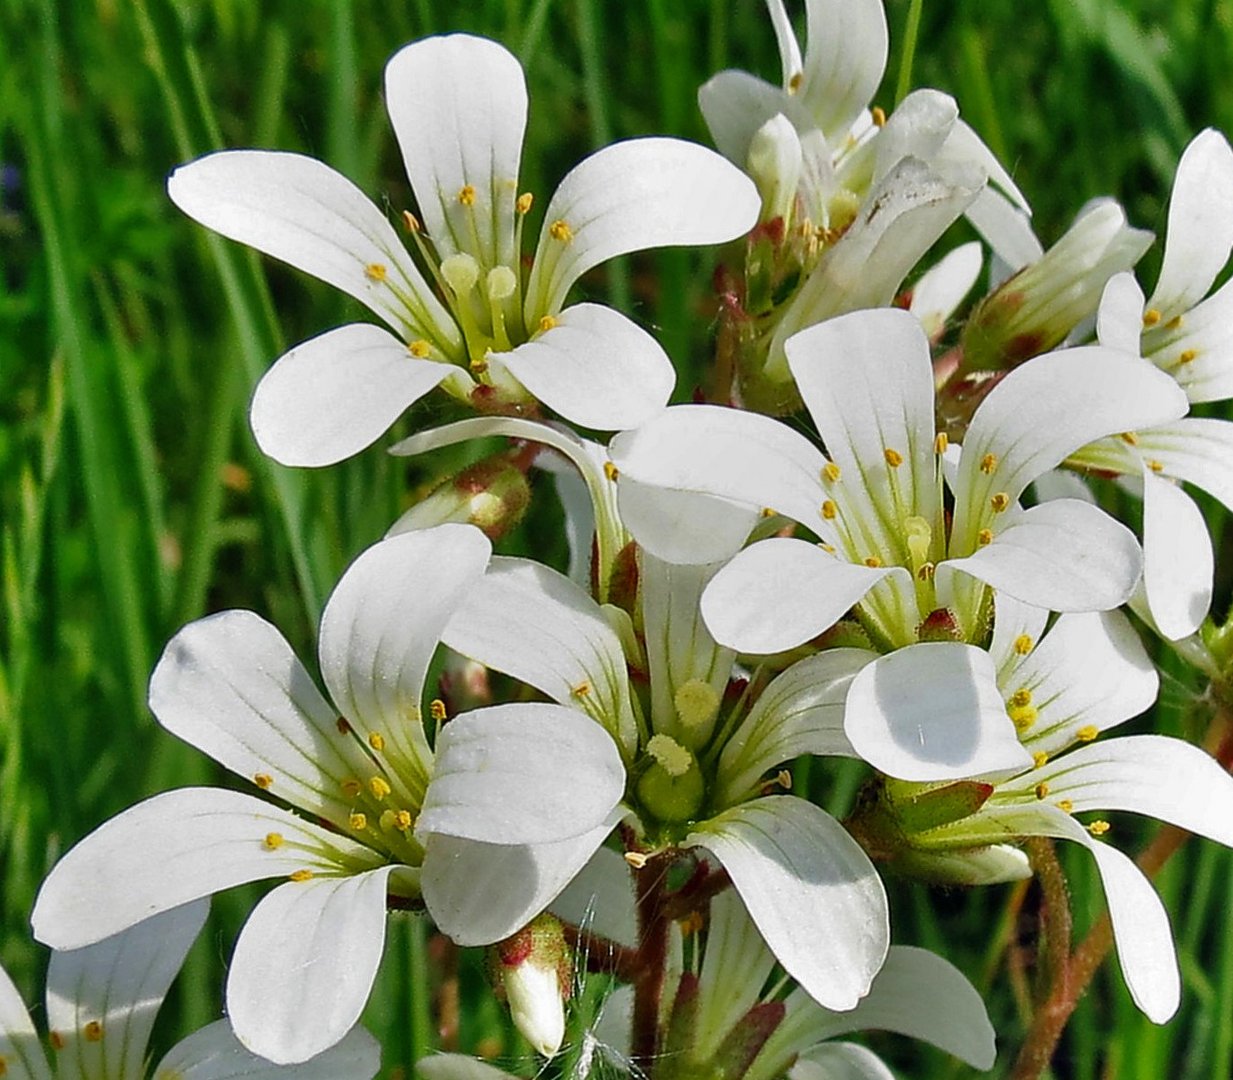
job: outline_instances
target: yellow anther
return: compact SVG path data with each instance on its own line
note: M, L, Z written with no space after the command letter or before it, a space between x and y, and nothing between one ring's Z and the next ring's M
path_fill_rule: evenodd
M879 568L884 564L879 556L869 556L864 559L864 564L870 568Z
M764 507L761 511L761 517L764 519L768 519L776 516L777 512L772 507Z
M469 207L474 205L476 198L476 190L474 186L470 184L465 184L459 191L457 197L458 201L461 205Z
M916 572L917 578L923 582L931 581L935 577L936 569L934 562L925 562L920 566Z
M1038 710L1030 704L1022 707L1012 707L1007 710L1010 718L1019 731L1026 731L1034 724L1038 716Z
M1167 330L1178 330L1183 324L1183 316L1180 314L1171 318L1165 325Z
M798 71L791 76L789 80L787 89L789 94L794 94L798 92L803 81L803 73Z
M936 454L945 454L949 445L948 435L944 432L939 432L935 438L934 447Z
M1157 473L1161 473L1164 469L1163 463L1158 460L1152 459L1148 459L1145 463L1152 472Z
M385 749L385 741L382 734L374 731L369 735L368 740L369 744L374 751L381 752Z
M1008 493L1004 492L996 492L990 499L990 505L992 510L996 513L1004 512L1008 507L1010 503L1010 499Z
M273 779L270 775L263 773L256 773L253 778L254 783L262 790L267 790L273 785Z
M703 929L705 922L700 911L692 911L678 921L678 925L682 934L685 935L698 933Z
M568 223L562 219L558 219L551 224L548 231L551 238L562 243L569 243L573 238L573 232Z
M1075 731L1075 738L1081 742L1090 742L1095 740L1099 735L1099 729L1094 725L1086 725Z
M518 196L516 203L516 209L518 213L524 215L530 211L533 203L533 195L529 191Z
M375 799L384 799L390 792L390 782L384 777L373 777L369 779L369 789Z
M1021 634L1015 640L1013 644L1013 648L1016 654L1024 656L1030 653L1034 646L1034 641L1028 634Z
M1198 354L1197 350L1191 348L1183 351L1178 357L1177 364L1187 364L1193 362L1196 358Z
M584 680L571 688L571 696L580 698L589 696L593 689L589 681Z
M836 550L835 546L825 541L822 541L817 544L820 548L829 553L833 554Z
M884 457L889 467L896 468L902 465L904 459L902 455L897 451L891 448L886 448L884 451Z
M97 1020L93 1020L86 1023L82 1029L82 1033L85 1040L89 1042L98 1042L102 1040L103 1036L103 1028L101 1023Z
M1035 795L1038 800L1043 800L1049 793L1049 789L1048 784L1044 782L1039 782L1035 788Z
M833 483L839 480L841 476L841 469L835 462L827 462L822 471L822 477L824 481Z
M417 339L407 345L408 352L414 357L423 359L428 357L431 352L431 346L425 339Z
M648 862L648 856L640 852L631 851L624 854L624 859L633 869L638 870L642 869Z
M348 799L354 799L362 792L362 785L358 779L352 778L347 778L342 781L340 785L343 793Z
M549 314L541 317L538 324L539 332L543 333L553 329L558 325L558 320Z
M430 716L433 721L438 723L446 721L447 716L446 704L441 699L435 698L430 703Z
M1139 438L1137 434L1132 431L1120 433L1120 438L1129 445L1134 446L1139 443Z
M786 769L781 769L777 774L775 779L779 786L786 790L791 790L793 785L792 773Z
M604 462L603 469L605 477L611 482L615 482L619 476L619 468L610 460Z
M1102 820L1095 820L1087 825L1088 830L1093 836L1098 837L1103 836L1109 832L1111 827L1109 822Z
M378 282L382 282L386 280L388 272L386 265L375 263L370 263L365 268L365 274L371 281Z
M828 499L823 502L821 508L822 517L828 520L833 520L837 515L837 506L834 501Z
M340 735L346 736L352 732L352 728L349 722L345 717L339 716L336 721L336 727Z
M414 818L410 811L403 809L395 812L395 824L398 829L405 832L411 828L414 822Z
M367 816L364 812L354 812L349 815L349 825L354 831L361 832L366 831L368 823Z
M1061 799L1057 804L1060 809L1067 813L1071 813L1073 810L1073 802L1068 799Z
M410 210L404 210L402 214L404 225L411 233L418 233L421 231L421 224L415 215Z
M887 119L884 108L874 105L871 110L871 118L874 125L879 128L883 127L886 123Z
M1022 708L1032 704L1032 694L1029 688L1021 688L1012 694L1009 704L1013 707Z
M487 352L481 357L474 357L470 360L469 365L471 372L477 375L482 375L488 371Z
M988 528L979 530L977 537L977 542L979 546L986 546L992 542L994 538L993 532Z
M49 1041L54 1050L60 1051L64 1049L66 1045L66 1041L63 1035L57 1031L53 1030L49 1032Z
M1034 767L1038 769L1044 766L1049 760L1048 754L1042 751L1038 751L1033 754L1033 759Z
M271 851L276 850L282 846L285 841L282 834L275 832L270 832L264 837L263 844L264 848Z
M981 472L987 475L992 473L997 467L999 460L995 454L991 453L986 453L982 458L980 462L979 468Z
M1150 308L1145 311L1142 318L1143 323L1145 327L1151 327L1157 325L1160 321L1162 317L1162 313L1158 309Z
M309 869L299 869L289 874L289 879L294 882L300 883L308 881L313 878L313 871Z

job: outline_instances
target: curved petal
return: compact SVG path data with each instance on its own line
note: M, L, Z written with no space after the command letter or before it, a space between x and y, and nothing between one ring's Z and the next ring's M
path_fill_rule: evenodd
M912 287L909 310L917 318L929 339L934 342L943 334L947 322L969 293L976 282L983 264L983 255L980 243L973 241L956 247L922 275Z
M343 837L258 799L230 791L208 788L185 788L157 795L110 819L74 847L55 866L42 885L31 919L35 938L55 949L74 949L97 942L161 912L236 885L306 870L321 875L337 875L342 867L355 870L377 866L381 857Z
M1143 585L1153 620L1161 634L1169 640L1179 640L1197 631L1211 605L1214 570L1214 556L1206 522L1200 509L1180 486L1158 476L1145 466L1142 476L1144 488L1143 528Z
M991 287L998 285L1014 273L1038 261L1044 255L1044 249L1031 227L1029 216L1000 192L986 186L967 208L965 215L996 257L990 271ZM1002 272L997 273L997 264L1001 264Z
M236 1037L251 1052L280 1064L302 1063L339 1042L358 1020L368 998L384 948L387 881L394 867L387 866L356 876L285 883L258 903L245 925L235 946L226 986L227 1009Z
M520 155L527 116L527 94L524 75L516 58L500 44L484 38L456 34L426 38L404 47L390 59L385 72L386 103L409 178L431 240L442 259L462 251L475 257L485 269L501 265L516 269L519 253L514 250L515 210ZM460 196L465 187L471 187L470 202Z
M946 568L966 573L1025 603L1060 612L1108 610L1126 602L1136 586L1142 567L1142 555L1134 534L1094 505L1072 499L1055 499L1018 514L987 544L966 557L947 561Z
M842 1042L818 1046L794 1063L787 1072L787 1080L895 1080L894 1075L878 1055L860 1044Z
M807 30L802 81L799 94L814 121L830 140L845 135L872 99L885 71L889 42L885 12L881 0L812 0L807 6Z
M1192 483L1207 492L1227 507L1233 510L1233 423L1223 419L1188 416L1175 422L1140 433L1137 448L1152 471L1156 471L1153 462L1161 467L1161 473Z
M286 466L322 466L337 463L368 447L387 431L406 408L433 389L455 369L448 364L414 358L403 343L379 327L367 324L351 324L325 333L295 347L281 357L259 382L251 404L250 423L260 450Z
M701 607L704 620L717 641L740 652L770 654L798 646L830 627L877 583L899 568L872 568L845 562L805 541L789 538L770 538L743 550L715 575L703 595Z
M347 821L351 802L342 795L342 781L355 774L356 750L350 737L339 732L336 712L321 696L312 680L278 630L251 611L221 612L185 626L168 644L150 680L149 706L162 726L248 781L262 774L263 790L343 827Z
M1180 318L1161 323L1143 334L1143 354L1177 380L1193 403L1215 401L1233 396L1233 285L1227 283Z
M963 119L957 119L935 161L950 162L976 166L987 176L990 183L1000 189L1015 207L1030 216L1031 212L1026 199L1005 168L976 132Z
M994 598L995 611L992 638L988 649L998 667L999 685L1022 659L1015 645L1034 645L1045 631L1049 617L1048 610L1020 602L1007 594L1001 594Z
M62 1076L105 1077L141 1077L150 1036L159 1007L207 917L210 903L202 899L162 913L121 933L84 948L52 952L47 975L47 1021L49 1030L58 1036L57 1067ZM98 1025L102 1038L83 1036L88 1025Z
M710 849L726 869L764 939L784 968L820 1003L837 1010L851 1009L868 990L886 955L889 943L888 913L882 883L865 853L834 818L802 799L791 796L761 798L730 809L700 826L686 841Z
M847 699L845 730L855 751L878 770L898 779L927 782L967 778L1031 766L1031 757L1021 745L997 687L995 667L988 653L974 646L947 642L930 642L899 649L870 663L853 680Z
M519 845L551 843L588 832L605 820L622 797L626 776L617 748L607 732L578 710L544 702L490 706L457 716L443 727L437 740L435 771L414 831L421 840L434 832L491 844Z
M717 766L715 802L720 806L730 806L758 791L766 771L801 754L857 756L844 731L845 702L853 677L878 654L859 649L840 648L826 651L793 664L770 683L750 711L725 744Z
M630 864L614 849L601 846L551 904L551 911L565 922L573 923L586 933L595 934L631 949L638 947L637 918Z
M527 288L524 317L528 326L535 326L541 317L559 312L570 287L587 270L618 255L664 246L687 246L720 243L740 236L754 226L762 203L753 182L723 157L701 146L681 140L659 137L634 139L607 146L584 160L565 176L547 208Z
M1097 318L1097 337L1101 345L1121 350L1135 356L1141 356L1140 343L1143 329L1144 295L1131 271L1122 271L1110 278L1101 297Z
M447 524L431 529L406 533L379 542L362 553L347 570L328 601L321 620L319 654L322 675L333 698L349 723L366 741L375 732L386 742L386 752L397 756L406 767L398 772L425 785L431 773L431 757L420 716L424 678L442 631L460 598L481 577L492 549L482 531L467 525ZM418 803L422 790L407 793Z
M510 352L489 354L488 363L504 366L530 393L565 418L584 427L602 430L617 430L635 427L650 419L666 405L675 383L675 368L657 341L623 314L603 305L584 303L566 309L554 318L557 325Z
M713 76L698 89L698 104L716 147L726 158L743 168L747 165L751 142L757 132L767 121L780 114L784 115L798 132L807 131L814 125L800 99L744 71L726 70Z
M933 161L950 135L958 119L958 105L950 95L934 89L923 88L911 91L894 109L872 143L875 159L873 182L879 183L895 165L906 157L912 156L925 161Z
M1086 444L1107 435L1155 426L1184 416L1189 404L1175 382L1148 363L1128 363L1125 353L1098 345L1066 349L1036 357L1010 372L981 403L964 440L957 489L951 551L968 553L977 547L977 533L996 519L990 500L995 493L1005 494L1012 506L1031 481Z
M35 1027L17 989L8 973L0 966L0 1058L8 1067L7 1080L53 1080Z
M443 1054L439 1053L419 1060L416 1064L417 1074L424 1080L518 1080L514 1076L478 1059L458 1054Z
M451 316L433 294L403 244L381 211L350 181L320 161L294 153L242 150L212 153L175 169L167 181L168 195L177 206L196 221L233 240L240 241L333 285L361 302L409 340L425 339L449 356L460 352L463 340Z
M1148 306L1160 312L1163 322L1185 312L1203 298L1228 260L1233 247L1233 150L1222 133L1210 128L1197 135L1186 148L1178 165L1170 201L1165 248L1160 274Z
M337 1080L340 1076L353 1080L371 1080L380 1068L380 1047L374 1038L361 1027L355 1027L337 1044L309 1061L292 1066L274 1064L247 1051L236 1037L229 1022L222 1019L201 1029L177 1043L159 1063L154 1072L156 1080L173 1077L177 1080L314 1080Z
M629 681L622 645L598 606L584 590L555 571L529 560L495 557L486 573L458 603L441 637L454 650L534 687L560 704L568 704L594 718L631 757L636 749L637 731L630 698Z
M437 926L460 946L485 945L510 936L551 903L593 855L625 813L619 806L598 826L585 833L555 843L526 846L487 844L436 833L428 837L421 881L424 900Z
M708 565L728 559L741 549L760 517L758 509L734 501L680 489L662 488L652 483L644 483L628 476L617 484L617 499L621 519L641 547L660 560L678 565Z

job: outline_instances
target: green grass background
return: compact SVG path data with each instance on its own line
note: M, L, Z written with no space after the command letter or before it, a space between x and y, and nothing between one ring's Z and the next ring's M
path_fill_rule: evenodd
M6 166L0 244L0 959L32 1003L40 999L45 953L29 940L27 921L39 880L67 847L116 811L166 787L223 780L207 759L158 730L145 708L146 680L164 642L186 620L230 606L252 607L276 622L306 658L324 597L350 558L378 537L428 476L425 467L371 451L333 470L309 473L275 466L256 453L245 418L253 383L284 347L359 314L357 306L332 290L196 227L166 201L163 178L174 165L213 148L252 146L298 150L323 158L397 212L410 198L380 97L383 62L400 44L428 34L461 29L497 37L522 59L530 82L531 113L521 186L545 199L564 171L583 154L616 138L660 132L707 140L693 93L711 72L734 65L778 78L773 36L758 0L314 0L59 0L0 0L0 163ZM950 91L1032 200L1039 234L1052 241L1087 197L1120 194L1136 224L1162 231L1171 171L1189 136L1208 124L1233 131L1233 4L1226 0L924 0L913 62L905 65L909 0L888 0L892 57L878 101L889 111L899 86L934 86ZM1075 1017L1056 1075L1080 1078L1225 1077L1233 1067L1233 862L1212 844L1191 844L1160 883L1174 920L1185 981L1184 1007L1172 1026L1157 1029L1137 1015L1110 964ZM1002 918L1008 890L942 894L895 888L895 939L939 948L987 991L1007 1066L1024 1021L1004 972L1004 943L1024 931ZM616 303L655 330L683 369L678 392L687 396L708 356L710 253L668 252L625 259L585 279L585 291ZM387 1077L433 1046L424 925L406 917L391 920L387 959L367 1020L386 1048ZM252 892L224 896L159 1024L162 1044L217 1016L225 959ZM463 961L464 1048L483 1038L514 1062L525 1051L481 992L475 963ZM1194 720L1194 686L1174 671L1154 722L1158 730L1185 733ZM939 1054L875 1038L906 1077L960 1075ZM1090 866L1071 858L1077 923L1085 926L1102 908ZM816 769L811 780L823 800L842 806L853 777ZM515 542L560 554L560 538L531 532ZM1150 830L1117 823L1122 842L1133 848Z

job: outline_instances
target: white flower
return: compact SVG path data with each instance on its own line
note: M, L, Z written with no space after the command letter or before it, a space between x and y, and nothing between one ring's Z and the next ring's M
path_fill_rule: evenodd
M314 159L286 152L234 151L211 154L174 171L167 186L173 202L200 223L307 271L363 302L396 333L365 323L334 329L289 351L262 380L252 403L252 428L263 450L285 464L326 465L352 455L378 439L409 405L437 386L487 411L526 410L537 399L576 424L609 430L636 425L664 405L675 381L671 363L652 337L614 309L590 303L564 307L569 288L589 269L619 254L660 246L714 243L742 235L756 220L758 197L749 179L704 147L669 138L634 139L598 151L567 175L549 202L529 276L521 268L521 233L532 199L516 187L528 99L521 66L504 47L482 38L455 35L418 41L398 51L386 68L386 101L422 219L405 218L421 257L417 263L380 210L346 178Z
M382 541L359 556L343 577L322 614L319 652L320 668L334 704L327 703L278 631L251 612L229 611L193 623L172 639L152 678L150 701L160 723L263 791L307 812L303 818L255 796L211 788L182 789L153 797L108 822L67 854L45 881L32 916L36 937L58 949L86 945L160 911L243 882L274 878L285 881L258 904L237 941L227 984L228 1012L243 1044L280 1063L304 1060L339 1040L360 1016L382 955L388 894L423 901L439 926L461 944L485 944L513 934L560 890L612 828L625 781L620 756L590 720L574 709L545 704L500 705L464 713L446 722L438 702L431 710L440 730L431 749L421 716L424 679L442 627L486 566L491 547L481 533L470 526L446 525Z
M1131 533L1088 503L1061 499L1023 510L1018 499L1031 481L1097 435L1172 419L1185 411L1184 397L1173 382L1147 364L1131 365L1115 351L1091 346L1042 356L1006 375L978 408L952 469L953 515L944 511L943 474L954 452L935 431L933 382L927 341L916 319L899 310L855 312L804 331L787 344L792 371L829 456L783 423L741 411L703 406L679 406L611 443L622 513L640 543L663 558L680 560L701 547L718 560L739 546L744 534L694 529L673 504L678 491L734 500L748 509L741 524L747 533L763 508L801 523L820 539L770 538L752 544L715 575L702 600L703 618L719 642L743 652L765 654L796 647L831 627L855 606L860 630L883 656L857 676L849 695L846 732L859 753L883 772L906 779L939 780L1024 764L1025 756L1003 712L985 643L994 592L1056 611L1104 610L1127 601L1140 574L1140 553ZM627 483L637 507L626 513Z
M153 1080L291 1080L361 1080L375 1075L380 1067L380 1048L368 1033L358 1026L332 1048L302 1065L284 1066L260 1059L241 1045L224 1019L209 1025L175 1044L150 1074L147 1065L148 1044L158 1009L207 917L208 901L196 901L164 912L91 946L52 954L47 975L46 1018L53 1052L51 1068L40 1046L36 1030L8 974L0 967L0 1075L16 1080L141 1080L151 1074Z

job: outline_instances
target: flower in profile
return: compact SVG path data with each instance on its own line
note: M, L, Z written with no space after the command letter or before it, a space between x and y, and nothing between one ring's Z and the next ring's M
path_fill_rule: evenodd
M587 270L618 255L654 247L714 243L736 238L755 222L759 198L751 182L714 152L679 139L647 138L619 142L588 157L564 178L548 205L529 273L523 270L521 240L533 195L518 190L519 160L528 107L524 76L518 61L495 41L455 34L415 42L398 51L386 68L386 101L420 213L404 217L419 260L410 254L385 216L354 184L319 161L292 153L236 150L212 154L176 169L167 183L171 199L196 221L317 276L362 302L395 332L366 323L343 326L295 347L274 365L257 387L250 420L263 451L285 464L326 465L350 456L377 440L409 405L437 387L483 411L533 411L537 400L574 423L607 431L637 425L665 404L674 384L673 366L652 336L611 308L589 302L565 307L568 290Z
M49 1067L33 1023L12 981L0 967L0 1075L12 1080L50 1080L53 1076L83 1080L140 1080L150 1074L153 1080L283 1080L336 1080L341 1077L358 1080L375 1076L380 1066L380 1048L365 1030L355 1027L338 1044L309 1061L289 1067L261 1059L239 1044L228 1022L222 1019L193 1033L172 1047L149 1074L147 1054L155 1017L170 986L206 919L209 901L199 900L161 913L111 937L80 949L53 952L48 969L46 1011L53 1065Z
M36 937L58 949L85 946L158 912L246 881L284 880L257 905L240 934L228 975L226 1005L243 1045L276 1062L301 1062L339 1041L359 1018L383 952L387 895L403 906L425 905L439 927L461 944L485 944L507 937L542 909L587 859L614 824L625 775L613 744L580 711L551 704L499 704L446 719L440 701L429 707L437 735L430 746L421 712L426 674L445 622L483 572L491 547L479 529L445 525L384 540L359 556L339 582L322 615L318 661L333 704L324 698L279 632L250 611L227 611L190 624L171 640L151 679L150 703L159 722L268 795L305 812L301 817L262 797L214 788L188 788L157 795L106 823L65 855L42 886L33 917Z
M642 428L615 436L610 448L618 473L618 499L636 495L637 514L625 515L632 532L648 550L677 561L702 547L717 560L733 534L704 534L683 524L672 503L678 491L734 500L746 508L745 532L765 509L799 523L818 538L761 538L737 554L712 580L702 600L703 617L719 642L742 653L771 654L802 645L835 626L883 654L856 677L849 694L846 733L859 754L882 771L906 780L941 780L1025 765L1029 760L1005 714L986 644L996 596L1006 595L1056 612L1106 610L1127 601L1140 575L1141 558L1133 534L1089 503L1062 499L1024 509L1018 501L1030 482L1097 436L1178 417L1186 405L1175 383L1147 363L1132 364L1112 349L1088 347L1047 354L1007 374L981 403L959 449L935 428L935 397L928 343L918 321L901 310L853 312L804 331L787 342L792 372L827 452L777 420L740 411L706 406L676 406Z

